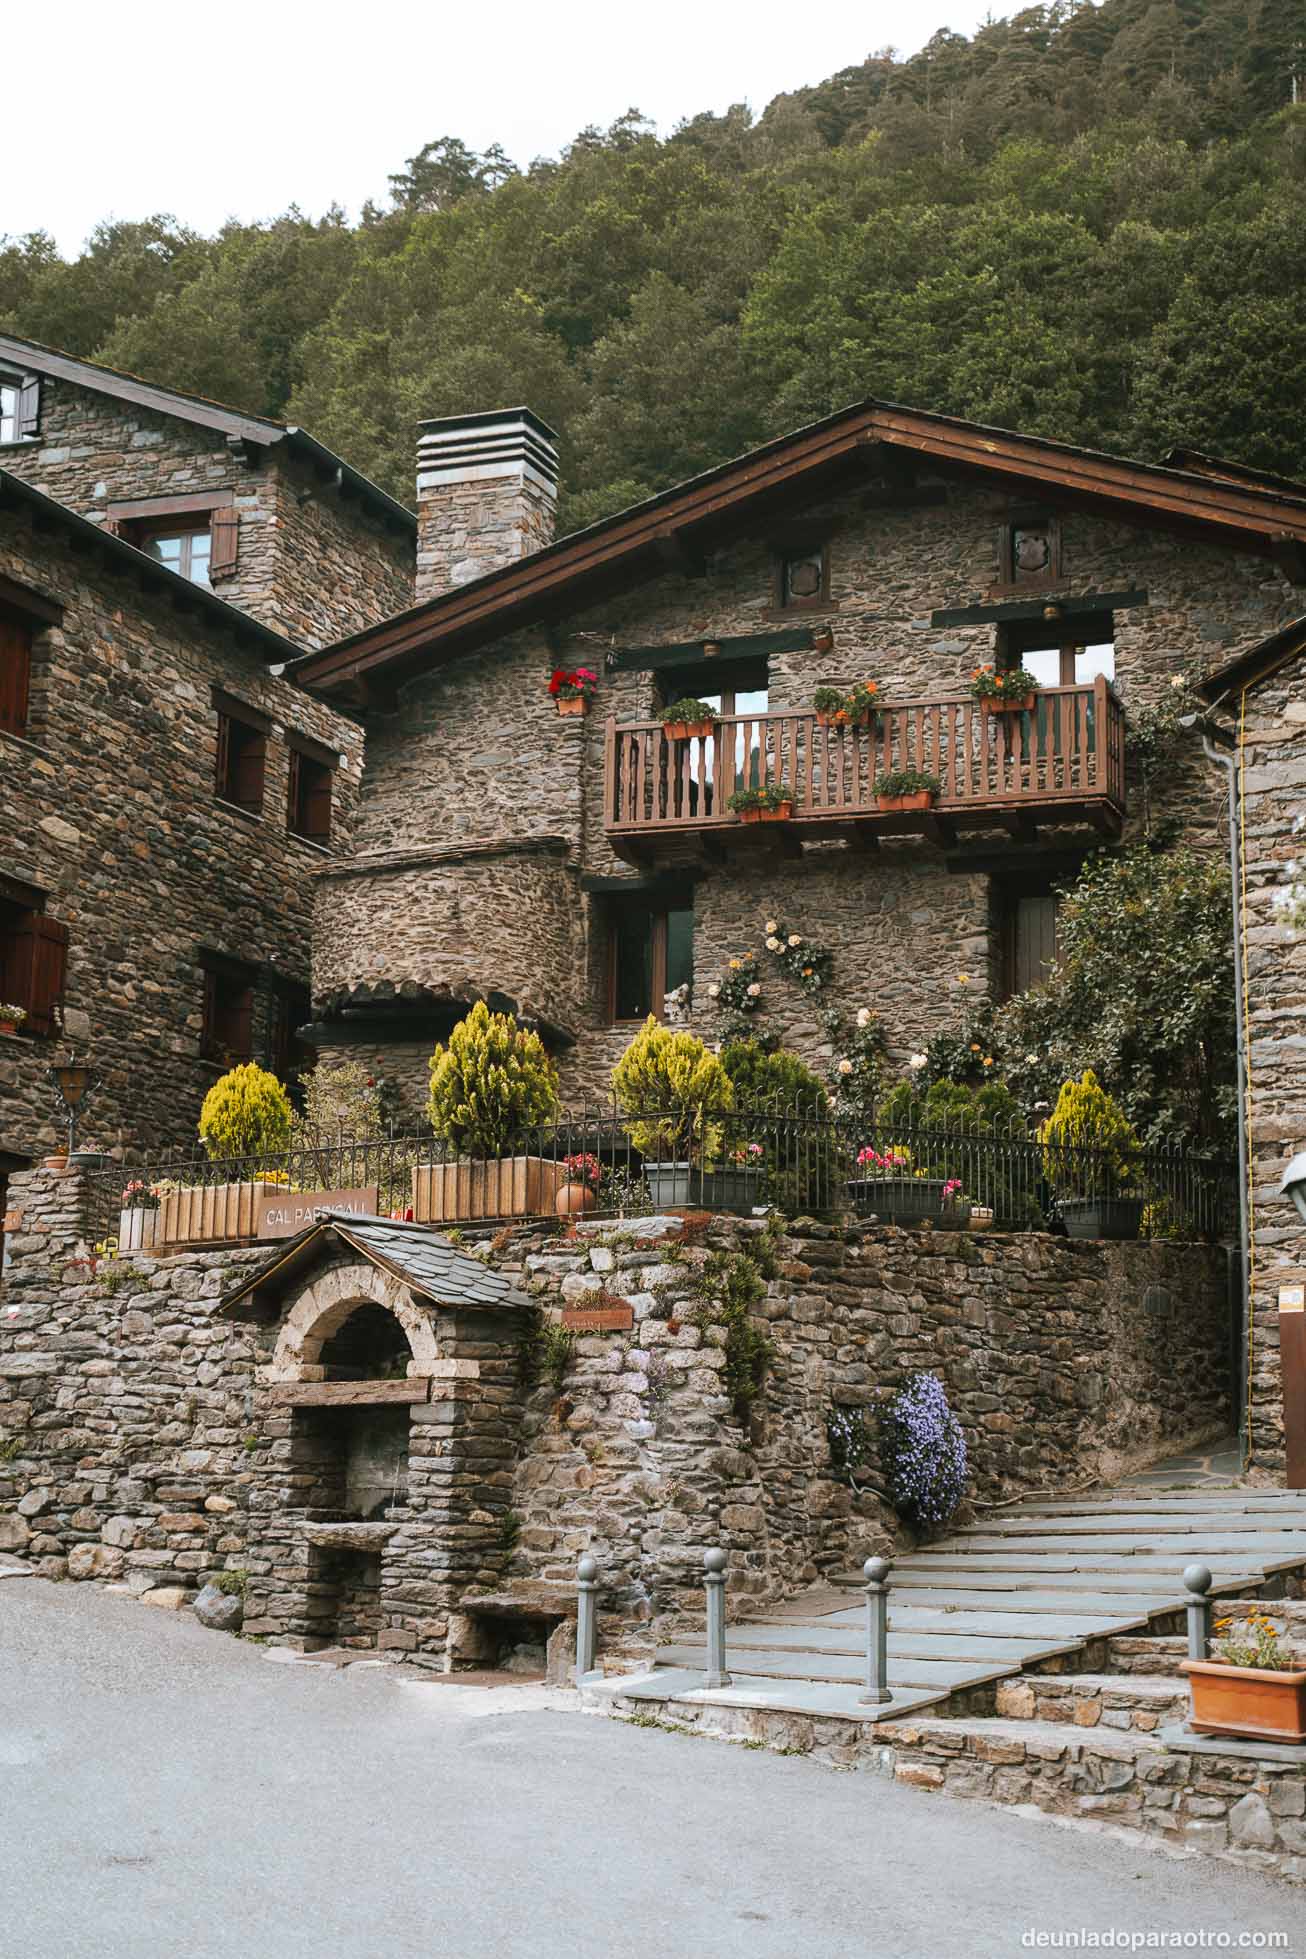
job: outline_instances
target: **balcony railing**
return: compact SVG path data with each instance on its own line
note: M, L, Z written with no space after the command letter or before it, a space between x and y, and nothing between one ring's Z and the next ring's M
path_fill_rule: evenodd
M1088 685L1042 689L1028 713L997 713L966 697L913 699L883 706L870 727L820 727L811 710L720 717L709 737L670 741L659 721L606 725L605 825L615 848L674 833L720 832L739 827L728 803L740 788L777 784L793 797L792 823L808 833L835 833L842 829L944 832L971 825L1088 821L1104 829L1118 830L1125 806L1123 707L1104 677ZM943 788L930 812L888 813L878 810L873 784L878 774L908 767L938 776Z

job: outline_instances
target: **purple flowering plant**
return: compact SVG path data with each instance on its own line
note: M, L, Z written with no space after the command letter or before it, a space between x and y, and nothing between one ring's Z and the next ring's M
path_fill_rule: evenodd
M890 1499L903 1520L922 1533L938 1530L949 1522L964 1496L967 1483L967 1450L962 1428L950 1408L943 1385L932 1373L918 1372L910 1376L880 1411L880 1456Z

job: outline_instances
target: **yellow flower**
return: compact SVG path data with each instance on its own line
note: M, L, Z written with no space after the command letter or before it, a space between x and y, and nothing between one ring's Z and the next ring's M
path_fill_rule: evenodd
M729 963L730 970L738 970L741 965L741 961L737 958L732 958Z
M968 974L962 973L957 975L957 984L964 986L969 985L969 978Z

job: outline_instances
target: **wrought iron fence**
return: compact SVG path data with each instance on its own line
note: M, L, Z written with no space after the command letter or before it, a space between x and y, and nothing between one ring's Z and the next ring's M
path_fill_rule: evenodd
M315 1207L348 1209L436 1224L491 1223L580 1211L617 1218L688 1208L746 1213L773 1206L791 1216L856 1216L886 1222L1010 1230L1063 1229L1075 1236L1219 1239L1232 1233L1236 1216L1236 1172L1232 1162L1178 1144L1134 1153L1045 1145L1023 1128L910 1126L844 1118L803 1106L770 1104L716 1113L678 1109L629 1116L612 1105L580 1109L512 1136L492 1158L461 1155L429 1135L392 1135L370 1139L327 1136L285 1152L217 1161L195 1156L98 1171L92 1177L97 1232L119 1237L123 1248L284 1235L309 1219Z

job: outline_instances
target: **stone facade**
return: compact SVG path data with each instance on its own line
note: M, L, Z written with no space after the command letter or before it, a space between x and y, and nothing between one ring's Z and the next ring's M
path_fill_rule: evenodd
M1300 822L1306 807L1306 655L1301 655L1264 682L1250 687L1233 706L1242 767L1245 874L1244 950L1249 1046L1251 1220L1253 1229L1251 1353L1249 1411L1256 1459L1282 1472L1284 1456L1278 1313L1279 1290L1306 1284L1306 1227L1278 1189L1288 1161L1306 1146L1306 932L1290 930L1275 904L1293 865L1306 855Z
M419 602L497 570L553 542L556 522L557 455L552 432L527 409L439 419L420 424L417 473L418 537L415 591Z
M565 1307L604 1298L630 1303L629 1334L580 1334L556 1376L540 1364L529 1319L518 1312L428 1307L376 1266L340 1258L307 1275L274 1324L251 1327L217 1315L218 1302L268 1255L237 1249L95 1263L87 1245L86 1185L76 1176L37 1171L15 1178L10 1199L18 1211L0 1338L0 1544L49 1575L118 1578L137 1591L197 1584L223 1565L248 1572L247 1630L299 1644L341 1637L444 1667L476 1658L477 1598L555 1599L571 1589L578 1555L592 1551L602 1568L606 1651L633 1657L683 1609L701 1612L701 1551L716 1541L729 1545L737 1595L775 1600L892 1542L896 1533L872 1460L857 1496L832 1476L825 1423L832 1407L866 1408L917 1366L939 1372L965 1429L979 1501L1122 1470L1221 1431L1229 1416L1219 1385L1226 1332L1222 1258L1206 1248L1169 1244L1077 1245L1034 1234L977 1241L965 1235L795 1227L782 1238L760 1313L776 1350L771 1371L746 1423L723 1390L727 1331L704 1307L697 1276L709 1251L758 1251L758 1227L733 1221L644 1221L561 1240L536 1226L502 1234L480 1255L556 1325ZM321 1375L321 1341L355 1310L373 1304L394 1315L405 1333L409 1375L431 1391L412 1411L406 1463L379 1572L351 1582L315 1554L302 1526L346 1507L340 1454L312 1409L286 1407L277 1386Z
M235 569L214 579L215 591L303 649L321 647L405 608L412 601L415 537L411 522L360 495L345 499L326 473L279 442L270 448L232 445L221 430L123 400L94 387L46 376L43 385L40 441L3 446L0 464L78 513L101 523L113 519L113 506L167 497L230 493L240 523Z
M278 1002L306 985L313 876L328 852L287 830L288 736L303 736L345 761L333 771L331 852L347 849L361 772L363 734L356 723L269 671L267 651L239 643L221 607L195 600L181 579L167 579L170 590L142 589L129 557L52 523L16 500L0 511L0 574L63 608L61 623L43 626L34 639L31 713L25 738L0 734L0 875L44 894L45 914L69 929L64 1029L101 1075L83 1139L107 1148L191 1149L201 1099L219 1071L201 1055L205 955L226 955L250 969L255 979L253 1047L260 1059L272 1051ZM22 1031L0 1039L0 1167L52 1147L59 1135L45 1071L57 1044ZM215 792L216 688L270 721L262 815L220 801Z
M431 848L498 846L506 866L514 849L561 837L587 891L571 968L558 977L552 938L544 937L533 985L520 972L518 925L491 904L471 924L479 951L469 990L529 998L543 1022L573 1030L577 990L583 998L579 1043L562 1057L563 1091L574 1100L607 1093L614 1053L607 980L612 891L638 892L641 876L612 853L604 824L605 726L646 719L656 708L655 672L627 669L633 650L718 640L727 658L733 642L785 626L829 625L834 646L772 652L768 664L770 710L808 709L815 686L873 677L886 701L964 694L974 665L994 657L995 625L934 627L932 613L985 603L998 575L998 535L1011 506L1004 492L925 478L917 500L894 508L883 493L852 493L808 508L803 521L829 538L830 602L817 613L776 612L773 551L756 533L712 552L702 578L671 572L535 631L522 629L403 685L395 713L369 713L367 765L355 849L359 881L331 880L318 906L316 994L336 990L343 966L359 972L393 946L393 981L412 977L414 939L466 932L471 913L438 864L406 873L410 918L395 928L390 857ZM1048 851L1088 851L1097 839L1052 827L1034 845L994 832L949 851L924 841L891 838L873 853L836 841L805 845L798 856L775 855L756 832L729 841L723 862L687 861L681 870L694 907L694 1029L711 1040L718 1030L705 991L730 955L760 948L769 916L836 951L835 1004L878 1008L895 1056L903 1058L953 1016L957 972L997 982L1004 891L1047 874ZM1267 559L1079 510L1061 511L1062 599L1114 593L1115 685L1129 707L1161 699L1174 675L1195 674L1262 636L1299 608L1299 596ZM1171 767L1153 818L1174 818L1191 838L1216 839L1220 790L1195 745ZM819 1066L831 1057L809 1003L777 973L767 982L767 1025ZM545 689L551 667L589 663L601 669L600 689L587 717L560 718ZM1143 823L1137 769L1131 764L1130 835ZM412 1046L393 1054L397 1072L425 1058Z

